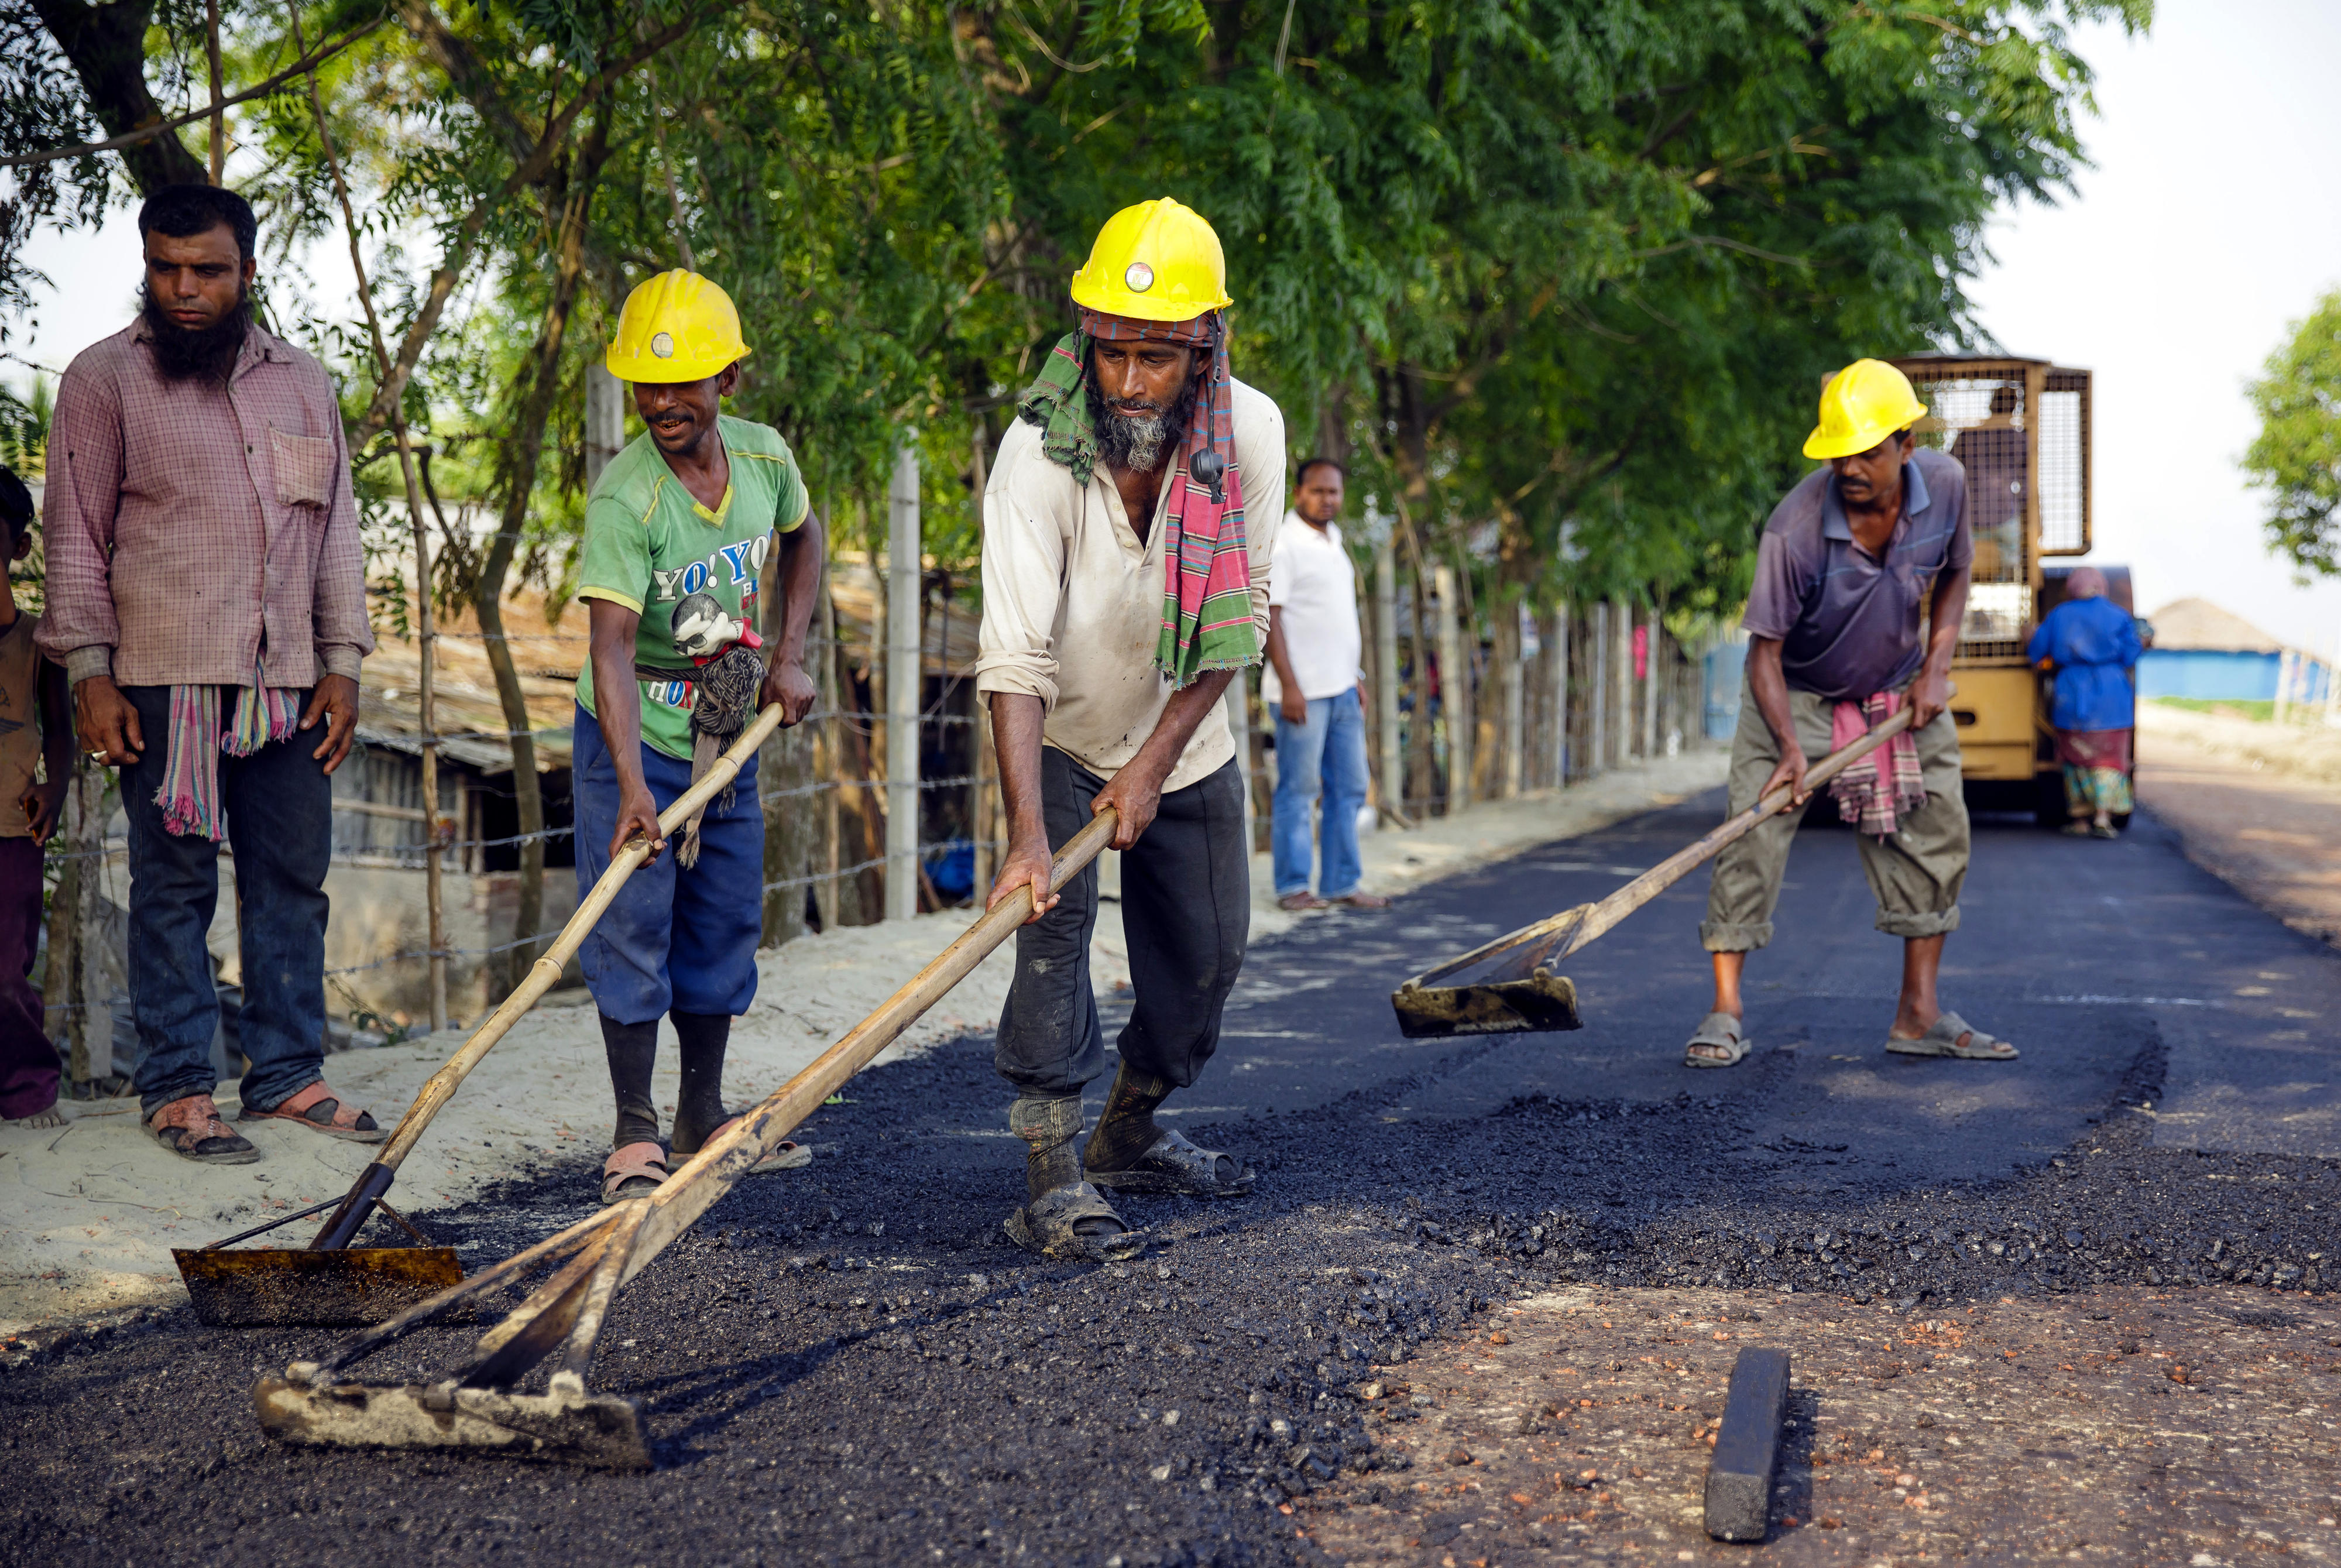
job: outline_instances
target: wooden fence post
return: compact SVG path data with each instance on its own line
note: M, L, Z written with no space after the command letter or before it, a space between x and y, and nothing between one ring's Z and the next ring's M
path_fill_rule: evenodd
M1469 695L1470 666L1463 647L1458 613L1458 586L1453 568L1442 563L1434 567L1434 586L1437 596L1440 693L1443 725L1447 735L1446 813L1451 816L1469 808L1471 768L1472 714Z

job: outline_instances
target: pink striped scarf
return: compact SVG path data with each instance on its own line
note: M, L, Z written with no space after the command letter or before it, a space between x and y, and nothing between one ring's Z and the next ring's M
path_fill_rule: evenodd
M1846 767L1828 786L1844 822L1856 824L1861 833L1890 838L1898 831L1899 818L1924 805L1927 794L1915 736L1907 729ZM1831 752L1842 749L1898 712L1905 700L1898 692L1876 693L1858 702L1840 702L1832 706Z
M220 687L211 684L174 684L171 691L164 780L153 798L162 809L166 831L177 836L194 834L217 842L223 837L224 825L219 802L217 755L248 756L268 743L287 740L295 733L300 713L298 692L291 688L239 687L232 724L223 730L220 715Z

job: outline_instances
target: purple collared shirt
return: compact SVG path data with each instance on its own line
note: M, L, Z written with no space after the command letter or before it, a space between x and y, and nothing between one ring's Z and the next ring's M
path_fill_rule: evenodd
M142 320L77 355L60 381L48 442L45 506L45 608L37 644L75 681L108 673L123 686L196 684L310 687L323 672L355 678L374 642L366 614L363 558L341 414L329 376L312 356L254 325L229 382L167 380L155 366Z
M1780 640L1786 684L1829 701L1856 701L1907 683L1924 661L1920 626L1938 576L1970 565L1973 549L1966 511L1965 473L1955 458L1923 445L1905 463L1903 513L1881 558L1872 557L1855 542L1829 467L1809 473L1776 507L1764 532L1743 626L1752 636Z

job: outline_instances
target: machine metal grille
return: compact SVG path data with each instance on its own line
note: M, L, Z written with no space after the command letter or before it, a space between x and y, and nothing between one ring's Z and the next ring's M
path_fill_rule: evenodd
M1922 440L1958 459L1967 472L1968 517L1974 545L1972 584L1960 639L1959 654L1966 659L2019 657L2033 618L2035 574L2027 504L2034 476L2029 472L2027 367L2011 362L2003 372L1969 362L1938 368L1904 362L1919 397L1928 404L1930 415L1917 426Z
M2087 554L2091 549L2092 529L2088 508L2090 454L2090 372L2058 368L2048 371L2040 407L2039 468L2040 554L2052 556Z

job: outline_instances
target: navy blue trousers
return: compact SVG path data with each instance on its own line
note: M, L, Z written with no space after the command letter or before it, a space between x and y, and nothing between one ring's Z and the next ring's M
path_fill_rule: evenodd
M674 856L679 833L656 860L633 874L580 950L581 966L598 1009L619 1024L652 1022L671 1012L739 1016L752 1004L757 984L755 953L761 937L764 833L752 755L732 784L730 810L719 793L702 821L700 857L692 868L678 868ZM620 800L614 765L595 717L580 707L575 714L573 774L576 868L581 901L608 868ZM644 744L640 749L645 781L662 813L690 786L691 764Z

